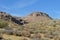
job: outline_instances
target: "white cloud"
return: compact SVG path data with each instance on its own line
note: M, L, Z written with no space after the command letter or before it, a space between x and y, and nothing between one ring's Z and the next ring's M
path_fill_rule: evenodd
M31 5L38 1L39 0L30 0L23 2L24 1L20 2L22 1L14 2L14 4L9 6L9 7L1 5L0 8L2 8L8 10L14 9L21 8Z
M36 0L32 0L25 2L20 2L16 3L11 7L14 8L22 8L26 6L28 6L35 3L36 2L38 1Z
M1 4L0 8L7 10L11 9L5 6L2 6Z

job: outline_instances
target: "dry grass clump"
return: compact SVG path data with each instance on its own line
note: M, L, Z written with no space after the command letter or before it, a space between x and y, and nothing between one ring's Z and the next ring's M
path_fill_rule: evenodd
M0 28L3 28L8 26L9 25L8 22L4 21L0 21Z

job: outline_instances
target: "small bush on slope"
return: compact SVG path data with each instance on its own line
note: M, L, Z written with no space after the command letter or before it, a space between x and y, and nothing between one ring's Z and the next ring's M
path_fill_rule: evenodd
M4 28L4 27L8 26L8 23L5 21L0 21L0 28Z

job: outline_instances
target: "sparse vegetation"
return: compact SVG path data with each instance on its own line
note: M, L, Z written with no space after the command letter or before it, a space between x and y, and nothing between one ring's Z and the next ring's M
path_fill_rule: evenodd
M0 33L2 34L12 35L20 37L27 37L33 40L53 40L51 39L55 40L59 40L60 38L60 31L59 33L60 29L59 30L60 26L60 21L56 20L51 20L51 21L46 23L42 22L34 23L29 23L22 26L18 26L16 25L18 27L11 27L9 26L8 28L8 23L6 22L0 22L0 26L1 24L0 29L1 30ZM29 40L27 39L21 39L24 40ZM16 24L12 24L13 25L14 25ZM15 28L15 29L14 30L14 28ZM3 36L4 36L5 35L3 35ZM1 37L2 37L2 36L1 35ZM10 40L11 40L11 39L10 38ZM10 24L10 25L11 25L11 24Z
M10 20L11 21L8 21L3 19L1 20L0 21L0 39L5 40L60 40L60 20L51 20L47 22L43 21L40 21L36 20L39 22L28 22L27 24L21 25L17 24L14 22ZM40 15L37 15L38 18ZM20 20L21 21L23 22L25 21ZM9 18L11 17L10 15ZM16 20L18 21L20 21L18 20ZM43 13L43 15L44 15L44 14ZM32 15L31 14L31 16L32 16ZM36 17L36 16L35 15L35 17ZM20 23L21 22L19 22L19 23ZM2 37L2 35L3 35L3 36Z

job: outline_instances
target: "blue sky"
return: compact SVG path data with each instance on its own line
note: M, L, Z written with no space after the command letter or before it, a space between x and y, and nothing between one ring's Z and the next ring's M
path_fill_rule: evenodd
M59 18L60 20L60 0L0 0L0 11L6 12L14 16L25 16L33 12L43 12L48 14L53 18Z

